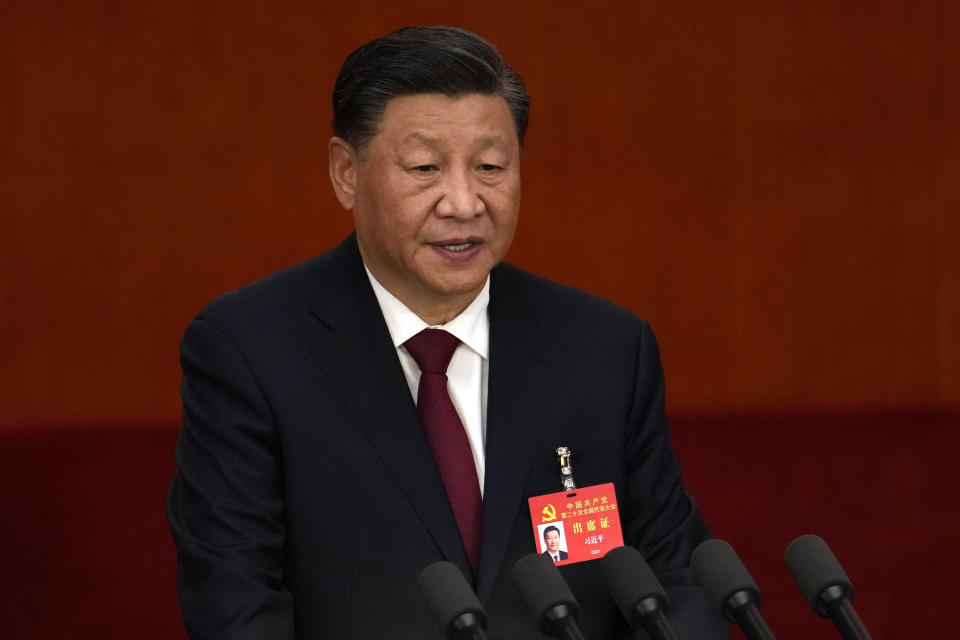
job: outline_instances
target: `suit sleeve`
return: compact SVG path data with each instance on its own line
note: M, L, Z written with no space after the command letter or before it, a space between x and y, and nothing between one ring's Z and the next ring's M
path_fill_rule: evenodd
M665 416L665 385L657 342L648 325L644 321L637 350L635 395L629 422L630 430L626 438L627 470L627 507L622 511L625 543L638 548L663 585L671 601L670 614L680 637L707 639L728 639L728 624L710 603L702 589L696 585L689 567L689 558L696 546L711 537L694 501L683 488L679 462L670 441L669 430Z
M178 589L185 625L192 640L294 640L293 599L283 585L285 536L282 473L279 436L266 398L241 351L212 324L199 318L190 324L181 343L183 422L176 449L177 467L168 495L168 517L178 556Z

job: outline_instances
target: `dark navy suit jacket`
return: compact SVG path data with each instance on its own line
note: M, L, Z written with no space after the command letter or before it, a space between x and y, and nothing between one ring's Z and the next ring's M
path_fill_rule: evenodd
M443 637L414 586L423 567L447 559L471 575L466 553L390 337L352 236L330 252L216 299L189 326L181 343L183 424L177 445L177 469L168 495L168 515L179 558L179 594L186 625L193 639L238 640L439 639ZM693 502L684 491L664 416L664 385L656 342L646 322L614 304L502 264L492 271L484 508L480 564L473 583L490 616L489 636L496 640L543 638L511 585L508 572L520 557L538 550L527 506L527 497L561 490L555 448L571 447L577 484L615 483L625 541L641 551L666 587L681 638L726 638L726 626L692 582L686 566L691 550L709 535ZM560 567L582 607L585 636L597 640L633 636L601 584L596 561Z

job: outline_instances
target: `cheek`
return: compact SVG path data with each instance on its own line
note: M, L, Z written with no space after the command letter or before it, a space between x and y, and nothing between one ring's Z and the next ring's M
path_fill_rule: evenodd
M515 225L518 215L520 200L520 189L519 180L514 183L502 185L488 193L488 201L492 214L496 217L498 222L504 225Z
M409 200L397 197L386 189L368 191L363 202L363 216L366 226L378 235L389 238L396 238L409 235L412 219Z

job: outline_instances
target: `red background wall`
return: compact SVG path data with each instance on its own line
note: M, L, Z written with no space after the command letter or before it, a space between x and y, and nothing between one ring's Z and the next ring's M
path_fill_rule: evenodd
M700 472L701 443L739 437L735 417L779 416L768 436L789 443L820 416L882 417L879 432L852 426L839 435L853 457L858 441L886 439L894 450L905 445L888 415L934 416L929 454L907 459L925 480L911 486L920 496L950 467L933 450L960 410L960 6L947 0L854 2L507 2L253 2L8 2L0 7L0 428L22 435L46 425L170 424L179 412L177 342L186 323L212 296L327 249L350 231L350 216L338 207L328 184L325 154L333 80L345 54L368 39L409 23L451 23L473 29L492 40L526 79L534 101L524 166L524 214L510 260L535 272L606 296L650 319L660 339L668 382L668 404L693 488L712 489L716 480ZM780 519L776 546L818 524L836 536L859 525L846 510L798 509ZM787 455L764 460L764 465L794 464L797 483L825 470ZM736 480L728 481L731 503L704 505L715 523L737 500ZM945 492L929 499L930 513L940 514L957 482L947 478ZM912 519L928 531L931 549L941 536L934 519ZM158 512L143 528L155 535L163 520ZM893 530L904 513L890 517L873 514ZM856 474L831 466L841 484ZM849 518L833 532L826 517ZM715 425L708 436L697 435L700 424Z
M178 413L176 344L187 321L210 297L332 246L351 226L332 195L325 172L332 82L345 54L367 39L408 23L453 23L475 29L495 42L528 82L534 101L526 158L523 219L510 260L537 272L603 294L649 318L662 341L672 409L712 411L782 408L960 408L960 187L959 11L955 2L868 2L864 3L599 3L590 11L573 2L468 3L437 9L435 3L6 2L0 10L2 244L0 253L0 416L28 420L88 420L175 417Z

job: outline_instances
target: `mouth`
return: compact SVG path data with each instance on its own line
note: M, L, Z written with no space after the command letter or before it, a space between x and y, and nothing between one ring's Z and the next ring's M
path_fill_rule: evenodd
M463 253L483 243L479 238L469 237L471 238L459 239L459 238L429 243L433 246L453 253Z

